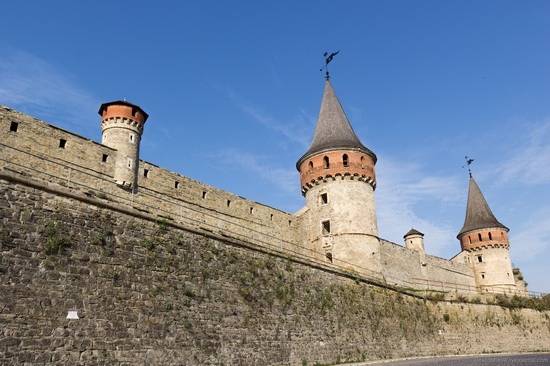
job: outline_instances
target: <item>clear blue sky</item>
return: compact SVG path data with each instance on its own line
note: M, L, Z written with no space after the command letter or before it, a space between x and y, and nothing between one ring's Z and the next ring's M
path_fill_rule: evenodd
M311 143L324 85L322 53L341 50L330 65L332 84L359 138L378 155L376 199L380 237L402 244L402 235L413 226L424 233L427 253L449 258L460 251L456 235L464 222L468 177L462 166L466 155L474 158L473 174L498 220L510 228L512 262L523 270L531 291L550 292L550 4L546 1L204 1L15 1L4 2L0 27L0 103L98 141L100 140L100 118L96 113L101 103L125 98L149 112L142 145L142 159L200 181L286 211L295 212L304 205L294 164Z

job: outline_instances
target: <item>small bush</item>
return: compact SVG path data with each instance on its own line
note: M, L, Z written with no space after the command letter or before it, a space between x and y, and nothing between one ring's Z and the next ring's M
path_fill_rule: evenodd
M156 246L156 240L153 238L147 238L146 240L145 238L144 244L145 248L150 251L154 250L154 249Z
M192 323L187 319L186 318L183 322L183 326L187 329L190 329L192 327Z
M166 233L168 229L168 223L166 219L163 219L157 222L157 227L156 234L158 235L162 235Z
M191 288L185 288L184 292L185 296L192 298L194 298L196 296L194 292Z
M47 255L60 254L64 249L70 245L67 238L63 235L62 231L57 223L50 223L46 226L46 230L45 234L47 239L46 244L44 248L44 253Z
M252 301L253 299L252 293L248 287L242 287L238 289L240 294L246 301Z
M458 295L457 296L457 301L460 302L467 302L467 300L468 300L466 296L460 294Z
M118 280L120 275L119 274L114 268L110 268L108 272L108 276L114 280L112 281L114 281Z
M102 228L99 232L94 235L92 239L92 244L105 246L107 243L107 238L113 235L113 230L110 228Z

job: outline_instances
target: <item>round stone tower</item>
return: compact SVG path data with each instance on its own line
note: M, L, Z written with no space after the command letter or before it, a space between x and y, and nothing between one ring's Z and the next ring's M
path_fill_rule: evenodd
M378 275L381 271L378 233L374 197L376 182L374 168L377 159L376 155L362 144L354 132L332 87L330 82L327 78L319 115L313 140L309 149L298 161L296 165L299 172L302 192L306 199L307 213L309 220L309 226L307 243L314 251L324 253L327 261L355 270Z
M411 228L411 230L404 235L405 245L407 248L412 249L418 252L423 254L424 252L424 234L418 231L413 228Z
M466 260L470 263L473 270L476 284L480 292L492 292L501 293L516 292L516 287L509 252L508 228L502 224L495 218L477 184L471 175L470 177L468 197L465 222L457 237L460 241L462 250L467 252Z
M117 185L126 189L136 190L139 165L139 154L140 142L144 126L148 116L140 107L126 101L116 101L102 104L98 112L102 117L102 143L117 150L115 161L114 179Z

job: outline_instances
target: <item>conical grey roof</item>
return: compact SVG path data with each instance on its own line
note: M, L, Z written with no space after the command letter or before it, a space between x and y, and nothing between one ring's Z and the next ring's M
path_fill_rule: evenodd
M470 177L466 215L464 225L457 236L458 237L469 231L479 229L500 227L508 231L509 229L497 220L489 207L485 199L473 177Z
M298 170L301 163L306 159L314 155L323 151L329 151L339 149L361 150L373 157L375 164L377 159L375 154L363 145L356 135L333 89L329 80L326 83L313 141L309 149L299 160L297 164Z
M410 228L412 229L408 231L404 236L404 238L405 238L411 235L419 235L424 236L424 234L413 228Z

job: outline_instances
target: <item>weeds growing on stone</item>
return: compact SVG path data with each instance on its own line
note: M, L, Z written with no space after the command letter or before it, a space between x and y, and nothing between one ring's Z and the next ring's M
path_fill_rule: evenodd
M44 254L49 255L60 254L64 249L70 245L68 239L64 235L61 229L58 224L54 222L50 222L46 227L45 235L47 239L46 244L44 248Z

